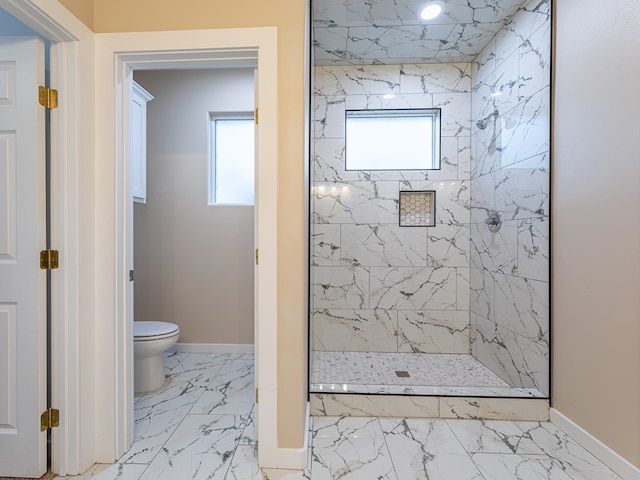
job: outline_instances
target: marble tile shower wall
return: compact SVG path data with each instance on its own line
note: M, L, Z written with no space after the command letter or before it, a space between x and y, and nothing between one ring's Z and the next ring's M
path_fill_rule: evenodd
M549 231L550 37L550 1L535 0L524 4L508 26L500 31L473 63L472 117L471 220L471 316L471 346L473 355L514 387L536 388L545 395L549 390ZM490 210L501 211L504 222L499 233L491 233L484 222ZM487 116L497 108L500 116L483 130L476 128L475 121Z
M392 352L469 353L470 175L470 141L471 63L460 64L345 66L323 66L315 68L314 89L314 128L312 186L312 322L314 350ZM345 109L426 108L441 108L441 168L437 170L403 171L346 171L344 164L345 142ZM436 190L436 227L399 227L399 190Z

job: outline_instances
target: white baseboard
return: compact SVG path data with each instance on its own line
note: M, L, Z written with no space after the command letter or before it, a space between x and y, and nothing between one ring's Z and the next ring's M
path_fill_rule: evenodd
M583 447L621 477L626 480L640 480L640 469L636 467L570 419L555 409L550 408L550 421L561 430L571 437Z
M225 353L248 354L254 354L254 344L222 344L200 343L177 343L167 351L169 352L186 353Z

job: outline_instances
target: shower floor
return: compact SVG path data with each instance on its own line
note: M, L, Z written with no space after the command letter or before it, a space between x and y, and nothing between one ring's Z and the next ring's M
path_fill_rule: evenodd
M310 389L312 393L349 393L419 395L545 398L543 394L536 389L526 388L513 388L472 356L468 354L383 353L379 352L335 352L313 351L311 355L311 382Z

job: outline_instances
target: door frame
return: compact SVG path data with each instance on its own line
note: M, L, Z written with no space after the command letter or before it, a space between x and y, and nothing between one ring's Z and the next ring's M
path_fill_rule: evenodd
M0 0L0 7L27 25L51 43L50 72L50 85L61 92L58 108L51 111L51 182L51 247L60 250L60 267L52 273L51 308L51 344L50 361L52 406L61 411L61 426L52 430L52 470L61 474L76 474L82 472L94 463L94 435L92 425L95 410L93 404L93 342L85 340L93 337L93 288L94 284L93 251L93 222L87 220L87 212L93 211L93 122L94 114L93 103L79 100L93 97L93 32L55 0Z
M115 33L96 34L96 92L96 107L100 115L96 117L96 169L97 219L102 219L96 230L96 250L110 254L96 256L98 276L96 288L102 294L96 298L96 338L103 339L96 365L97 375L109 374L108 381L96 385L97 410L102 413L96 419L96 429L114 442L96 445L101 461L114 461L130 446L133 435L133 380L132 290L128 278L128 270L132 269L132 237L129 199L130 187L126 162L126 107L133 69L158 68L166 69L173 64L200 66L245 64L249 60L257 62L258 78L257 106L259 113L257 152L255 221L256 246L261 253L255 288L256 316L254 320L256 329L255 348L256 352L257 386L260 392L257 412L258 452L260 465L265 467L299 469L307 464L307 449L278 448L277 425L277 240L278 148L277 28L273 27L245 28L186 31Z

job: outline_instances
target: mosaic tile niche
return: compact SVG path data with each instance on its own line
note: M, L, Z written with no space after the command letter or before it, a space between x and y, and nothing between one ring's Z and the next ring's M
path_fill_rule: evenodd
M313 101L312 234L312 348L317 351L342 351L448 353L469 353L470 207L471 63L355 66L319 66L315 68ZM344 165L345 140L344 133L345 109L441 108L441 166L440 170L386 171L346 171ZM399 219L399 195L400 191L435 191L435 225L431 227L401 227Z

